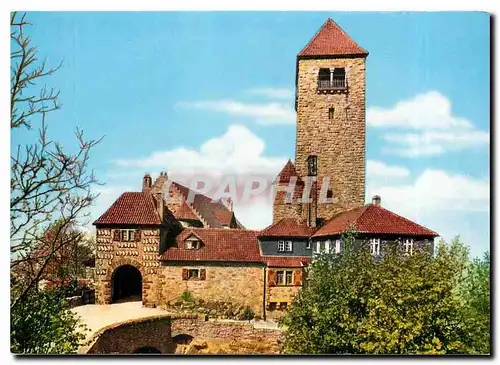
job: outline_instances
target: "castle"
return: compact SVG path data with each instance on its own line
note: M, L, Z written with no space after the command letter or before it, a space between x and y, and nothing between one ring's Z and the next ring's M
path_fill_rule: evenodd
M342 252L341 234L351 225L357 229L359 239L369 244L374 256L380 255L388 243L397 242L410 255L416 246L431 243L438 234L382 207L381 197L375 196L370 204L365 204L365 70L368 53L355 42L332 20L328 19L313 38L297 56L296 71L296 100L297 124L295 161L289 160L277 177L272 225L260 231L246 230L236 218L230 202L216 201L170 180L165 172L154 180L148 174L143 177L142 192L124 192L95 223L97 248L96 261L97 286L96 293L98 304L108 304L129 297L140 297L145 306L159 306L176 299L186 291L205 301L224 301L251 307L257 315L264 317L271 311L284 310L302 286L306 267L316 252Z

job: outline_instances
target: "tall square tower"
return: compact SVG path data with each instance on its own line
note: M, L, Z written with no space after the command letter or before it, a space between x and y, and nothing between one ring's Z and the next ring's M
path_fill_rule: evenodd
M365 65L368 52L362 48L354 41L332 20L328 19L313 38L297 56L296 83L296 97L295 106L297 113L297 123L295 161L295 168L299 177L305 178L308 174L308 160L315 155L317 176L318 194L325 178L330 178L328 196L334 200L330 203L323 203L319 199L313 213L309 212L311 205L307 204L302 207L302 217L314 217L325 220L340 212L364 204L365 190Z

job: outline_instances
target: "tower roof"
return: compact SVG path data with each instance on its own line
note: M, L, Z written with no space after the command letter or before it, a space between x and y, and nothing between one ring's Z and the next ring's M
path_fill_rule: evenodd
M299 52L298 57L317 56L337 56L342 55L359 56L366 57L369 53L364 49L362 48L343 31L330 17L322 26L316 34L306 46Z

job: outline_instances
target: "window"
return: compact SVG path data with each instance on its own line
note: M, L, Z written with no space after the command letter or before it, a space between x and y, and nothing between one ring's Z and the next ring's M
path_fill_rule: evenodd
M135 241L135 230L123 229L124 230L120 230L121 237L121 241Z
M317 176L317 156L314 154L310 154L307 159L308 171L308 176Z
M331 109L330 107L328 113L329 119L333 119L334 117L334 113L335 109L332 107Z
M185 243L185 248L188 249L199 249L201 246L201 244L199 240L186 240Z
M335 253L339 254L341 250L341 240L339 239L338 238L335 242Z
M292 241L286 241L285 244L285 251L290 252L292 252Z
M278 241L278 251L285 251L285 242L283 241Z
M200 269L189 269L188 272L188 279L192 279L193 278L197 279L201 277L200 273Z
M408 255L412 255L413 253L413 239L404 239L403 242L403 249L405 254Z
M279 310L286 310L287 306L287 302L280 302Z
M320 240L319 245L319 251L320 253L325 252L325 242L321 242Z
M318 90L344 90L346 87L345 68L322 68L319 70L318 81Z
M372 238L371 240L370 238L371 251L372 255L376 256L380 255L380 239L378 238Z
M293 271L290 271L281 270L277 271L277 285L293 285Z
M277 302L270 302L269 305L269 310L276 310L277 306Z

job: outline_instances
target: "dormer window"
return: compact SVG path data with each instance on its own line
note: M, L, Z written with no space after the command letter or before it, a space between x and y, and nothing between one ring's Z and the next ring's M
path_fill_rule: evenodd
M345 68L322 68L319 70L318 83L318 90L346 90L346 79Z
M185 244L185 249L191 250L200 249L201 247L201 241L195 236L193 235L188 238L185 241L184 246Z

